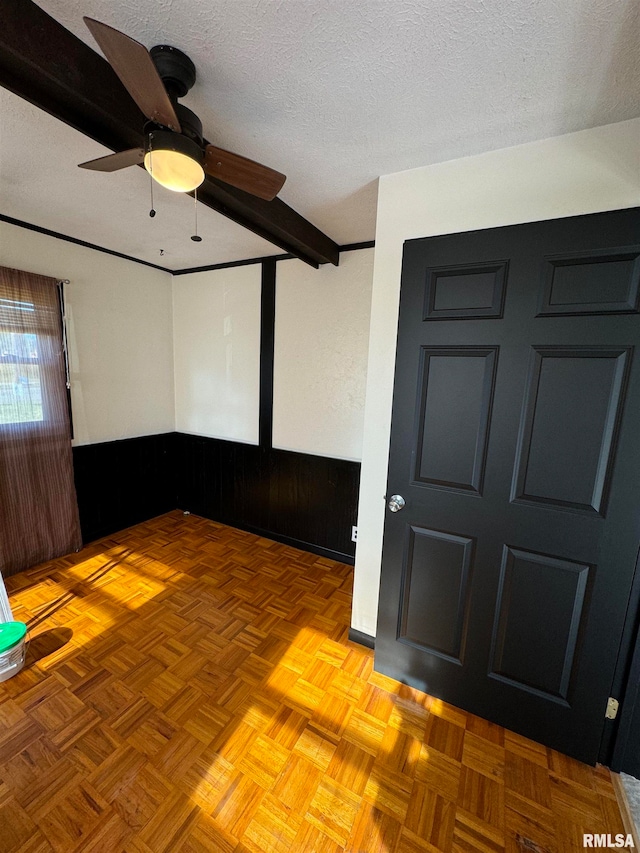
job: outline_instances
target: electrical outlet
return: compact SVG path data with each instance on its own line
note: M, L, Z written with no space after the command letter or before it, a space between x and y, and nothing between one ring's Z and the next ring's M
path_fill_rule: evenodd
M357 534L358 530L357 526L352 526L351 541L353 542L357 542Z

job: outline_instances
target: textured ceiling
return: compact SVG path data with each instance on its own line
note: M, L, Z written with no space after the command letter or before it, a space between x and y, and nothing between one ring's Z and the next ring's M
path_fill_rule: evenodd
M640 116L640 3L632 0L250 0L40 0L41 7L97 50L81 19L84 13L110 24L147 45L168 43L187 51L197 66L198 80L184 102L201 117L207 137L216 144L256 159L288 174L280 197L341 245L375 238L376 177L392 172ZM198 214L203 243L193 244L193 201L158 188L156 194L157 218L148 219L149 180L139 168L108 175L78 171L76 164L108 151L6 91L0 89L0 212L147 260L176 268L279 253L279 249L200 205Z

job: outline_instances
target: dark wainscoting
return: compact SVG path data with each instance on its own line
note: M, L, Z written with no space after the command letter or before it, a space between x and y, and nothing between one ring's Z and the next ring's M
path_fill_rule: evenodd
M177 433L170 433L76 447L73 451L76 487L84 543L89 542L176 508L272 538L303 549L352 564L356 546L351 541L351 528L356 522L360 469L359 463Z
M354 561L355 543L351 542L351 528L356 522L360 469L360 463L183 434L176 434L176 462L179 508L233 526L251 531L303 549L349 563Z
M175 449L176 433L169 433L73 447L75 481L83 540L86 543L162 514L176 508Z

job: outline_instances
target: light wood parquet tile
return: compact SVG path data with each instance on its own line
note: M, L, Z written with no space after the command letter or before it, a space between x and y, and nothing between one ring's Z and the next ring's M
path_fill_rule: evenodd
M624 832L608 769L591 768L374 672L372 653L348 641L352 577L351 567L176 511L93 544L78 553L10 578L7 585L16 617L29 623L31 635L27 669L0 687L0 853L332 853L567 853L582 850L582 832Z

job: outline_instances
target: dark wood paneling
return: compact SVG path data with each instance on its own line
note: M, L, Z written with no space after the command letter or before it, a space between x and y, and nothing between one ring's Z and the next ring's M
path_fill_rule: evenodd
M73 452L76 484L84 543L177 508L349 563L353 562L356 546L351 541L351 528L356 522L360 467L359 463L177 433L172 433L76 447Z
M351 542L351 528L356 522L360 467L359 463L202 437L179 434L176 438L176 461L178 473L178 504L180 508L229 525L257 532L313 552L329 555L347 562L353 562L356 544Z
M169 433L73 447L73 454L76 490L78 499L83 540L86 543L172 510L176 507L175 451L175 433Z

